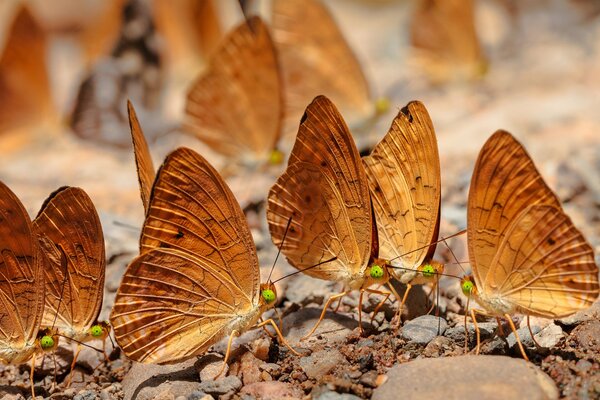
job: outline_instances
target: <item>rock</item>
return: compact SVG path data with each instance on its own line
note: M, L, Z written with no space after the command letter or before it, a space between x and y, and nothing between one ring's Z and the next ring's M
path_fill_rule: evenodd
M520 328L516 330L522 343L524 347L528 348L535 347L532 337L527 326ZM510 332L506 339L508 344L509 348L512 349L518 348L516 337L514 332ZM542 330L537 326L532 326L531 328L534 334L534 336Z
M238 375L241 375L242 381L244 385L247 385L261 381L261 371L260 366L265 363L258 359L250 352L245 352L242 356L240 360L240 365Z
M187 400L214 400L213 396L212 396L201 391L195 391L193 392L187 396Z
M426 344L433 340L436 336L443 335L447 326L447 322L442 318L429 315L424 315L414 319L405 323L401 330L401 336L406 340L420 344Z
M361 398L352 394L346 393L338 393L334 391L325 391L320 394L316 396L313 396L313 400L360 400Z
M310 331L317 322L321 313L322 309L309 307L301 309L283 318L284 332L286 339L291 345L310 348L311 342L324 340L329 344L340 343L345 342L346 338L358 324L354 319L339 313L328 311L313 335L305 341L300 341L301 338Z
M341 352L334 348L326 350L322 350L315 352L308 357L304 357L299 360L299 365L309 378L314 379L318 379L329 373L337 367L348 363L348 362Z
M24 397L19 389L15 387L9 386L0 386L0 398L4 400L25 400L25 397Z
M572 347L576 347L581 351L587 351L591 353L596 353L600 352L600 320L590 320L578 326L571 333L568 342Z
M593 306L578 312L570 316L558 320L559 324L567 326L571 326L578 325L584 322L591 320L596 320L600 319L600 301L597 301L591 305Z
M323 305L325 302L331 295L336 293L335 288L335 283L329 281L312 278L307 275L301 273L294 276L289 279L285 295L288 300L294 303L300 304L304 306L313 303Z
M552 348L558 344L558 343L565 335L561 327L553 323L551 323L534 336L539 345L545 348Z
M196 390L200 390L201 383L198 382L197 369L195 365L196 359L191 359L181 363L169 365L164 365L144 364L134 363L132 367L122 380L124 400L134 399L139 400L150 400L164 391L170 391L174 397L182 395L186 396L190 393Z
M228 393L233 393L239 390L242 386L242 381L236 376L228 376L212 381L202 382L200 385L199 390L211 395L215 396L224 395Z
M252 352L257 359L267 362L269 358L269 353L271 346L271 338L267 336L259 338L253 342L251 348Z
M359 379L359 383L365 386L373 388L377 387L377 380L379 375L378 374L374 369L363 374Z
M465 339L465 328L463 324L458 325L453 327L446 330L444 334L447 337L458 343L463 344ZM480 337L482 341L493 337L495 333L497 326L496 322L478 322L478 326L480 333ZM473 323L467 323L467 328L469 335L469 344L472 345L476 344L476 333L475 328Z
M94 400L98 399L98 397L95 391L89 390L83 390L73 397L73 400Z
M252 396L255 398L263 400L274 400L297 399L303 397L303 391L289 383L283 382L272 381L270 382L258 382L243 386L240 394Z
M375 390L372 399L377 400L397 399L400 393L404 400L432 398L450 400L468 400L473 399L502 400L519 398L534 399L558 399L558 391L553 381L545 374L532 364L521 359L499 356L475 356L470 355L445 358L418 359L411 362L398 365L387 371L388 381Z
M201 382L212 380L216 379L220 373L222 377L226 376L229 369L229 364L223 364L223 359L215 355L210 354L204 356L199 359L195 366L199 372L199 377Z
M50 375L54 376L55 370L57 375L61 375L69 372L70 367L73 360L73 348L69 342L63 338L59 338L59 345L56 349L53 357L52 353L46 353L45 356L38 356L36 360L35 376L46 375Z

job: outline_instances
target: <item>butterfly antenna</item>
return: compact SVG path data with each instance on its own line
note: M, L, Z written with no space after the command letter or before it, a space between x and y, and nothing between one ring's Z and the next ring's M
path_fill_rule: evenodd
M456 233L428 244L415 249L405 253L397 256L389 260L389 262L393 261L397 259L405 256L412 253L419 251L446 240L463 234L467 232L466 228Z
M61 334L57 334L57 336L61 337L79 344L80 345L90 348L100 353L104 352L102 350L88 344L67 336Z
M451 247L450 247L446 241L446 238L443 238L442 240L445 245L450 252L453 257L455 261L455 264L458 264L462 271L465 276L467 274L465 268L464 269L461 263L457 258Z
M66 253L63 248L61 244L56 244L61 253L61 268L64 272L64 278L62 282L62 285L58 304L52 325L51 329L54 329L57 320L65 289L68 277L68 259Z
M282 240L279 246L277 254L275 259L268 277L267 282L271 282L271 277L275 267L280 254L288 232L290 225L291 225L292 217L290 216L287 223L283 236Z
M444 276L458 279L462 279L460 276L444 273L433 271L429 273L435 275L440 276ZM388 265L388 268L400 270L405 271L414 272L415 270L410 268Z
M113 220L113 224L117 226L129 229L133 231L139 232L140 230L141 229L133 225L123 222L117 220Z
M322 261L316 264L306 268L298 270L282 277L281 277L272 283L275 283L281 280L311 269L335 260L337 259L337 257L333 257L327 260L323 261Z

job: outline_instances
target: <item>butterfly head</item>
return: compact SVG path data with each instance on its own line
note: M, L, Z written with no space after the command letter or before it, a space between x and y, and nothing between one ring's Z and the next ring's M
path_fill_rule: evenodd
M475 295L477 291L475 284L473 280L472 276L468 275L461 280L461 289L464 295L468 297Z
M274 306L277 299L277 294L276 289L273 283L264 283L266 284L261 284L260 289L260 301L261 305L270 307Z
M46 328L39 331L37 338L40 348L45 352L49 352L55 350L58 345L59 340L59 336L52 328Z
M110 330L110 325L105 321L99 321L101 322L96 322L89 330L89 335L94 339L104 339L109 334Z
M435 279L439 274L443 273L444 269L444 264L440 263L436 261L431 260L423 263L416 269L421 273L422 277L428 280L431 279Z
M375 259L370 265L367 270L368 279L371 283L369 284L376 283L386 283L389 279L389 274L387 261L382 259Z
M390 103L390 99L386 97L379 97L375 102L375 111L376 115L380 115L384 114L389 110L391 106Z
M283 152L278 149L274 148L270 153L268 157L268 163L271 165L279 165L283 162L284 156Z

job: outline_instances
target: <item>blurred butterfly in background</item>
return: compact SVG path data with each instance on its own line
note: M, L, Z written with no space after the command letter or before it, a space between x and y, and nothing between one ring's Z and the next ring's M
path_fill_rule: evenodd
M482 77L487 70L487 63L477 35L475 24L475 2L471 0L418 0L411 21L411 41L414 51L414 59L420 71L424 71L433 83L442 83L452 81L467 81Z
M353 290L360 290L359 309L359 326L362 331L361 317L363 292L385 295L384 301L391 294L368 288L375 284L385 284L389 278L388 269L377 258L378 252L377 233L373 218L368 180L357 149L347 126L334 104L326 96L318 96L309 104L301 121L296 140L286 169L269 192L267 211L267 218L273 243L279 247L291 265L313 277L343 283L344 291L329 298L316 325L305 337L309 337L317 328L331 302L344 296ZM308 268L332 257L338 257L335 261L313 268ZM291 217L291 222L286 235L286 228Z
M33 373L37 354L53 351L57 347L59 338L53 330L41 330L44 309L45 293L44 281L45 259L30 219L20 200L4 183L0 182L0 362L7 364L22 364L32 359L30 378L32 395L35 399Z
M45 34L26 6L18 4L14 11L14 18L5 34L4 46L0 50L0 134L9 131L28 130L38 127L47 128L56 124L56 114L51 93L46 61L47 39Z
M137 173L141 199L144 209L144 215L148 212L152 186L156 174L149 147L132 103L128 100L127 105L130 130Z
M260 272L254 243L247 222L233 194L216 170L202 157L192 150L180 147L168 155L153 184L149 206L140 241L140 255L130 263L119 287L110 320L118 343L128 357L139 362L164 364L178 362L206 352L210 346L229 336L229 342L224 362L227 362L233 337L253 327L265 311L275 305L276 293L272 282L260 284ZM270 324L276 329L283 344L296 354L283 338L274 322L270 318L257 326Z
M105 339L109 336L110 328L107 322L98 321L102 306L106 265L104 239L99 217L90 198L82 189L74 187L62 187L50 195L43 205L33 223L34 230L38 234L41 247L47 262L44 268L45 282L45 307L41 326L55 329L60 336L76 341L78 345L71 367L71 375L67 385L70 385L74 367L81 349L80 343L92 340L102 340L104 349Z
M546 184L522 145L508 132L498 131L490 137L481 150L475 166L469 192L467 226L469 257L473 275L465 277L462 283L463 293L473 297L484 309L482 314L506 318L518 339L518 335L510 316L516 313L532 316L555 319L567 316L591 306L599 296L598 271L592 248L564 212L557 197ZM519 340L520 352L526 360L527 356ZM479 351L479 332L477 332L477 351ZM475 324L475 310L470 311Z
M376 223L379 247L379 257L394 267L390 269L392 277L407 285L398 313L400 314L412 285L435 282L444 268L443 264L432 260L439 231L441 194L440 164L436 138L432 122L424 105L417 101L412 101L398 113L385 137L375 147L369 156L363 157L363 161L369 183L371 199Z

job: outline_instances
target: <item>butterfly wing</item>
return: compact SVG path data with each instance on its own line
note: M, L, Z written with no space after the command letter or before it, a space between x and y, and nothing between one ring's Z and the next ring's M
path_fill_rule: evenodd
M492 263L494 267L489 273L485 288L487 296L498 296L518 306L518 311L525 314L551 318L561 318L592 305L599 295L598 268L595 264L593 250L563 211L551 205L532 205L527 208L511 223Z
M34 344L38 330L40 326L44 309L44 287L43 256L33 233L33 228L27 212L15 194L4 184L0 181L0 320L0 360L17 363L26 361L34 351Z
M504 131L496 131L484 145L476 162L469 191L467 225L469 256L477 287L481 289L486 284L492 263L500 245L506 237L508 227L525 208L534 205L550 205L562 209L558 199L546 184L522 145L510 134Z
M145 212L147 213L148 209L152 185L155 177L155 171L150 151L143 132L139 122L134 108L130 101L127 102L130 128L138 177L138 180L140 188L140 193Z
M100 314L103 296L106 264L103 232L98 214L90 198L82 189L74 187L62 187L50 195L43 205L33 223L34 228L40 239L40 244L48 262L44 270L46 286L45 308L42 326L54 327L64 334L77 339L79 335L85 335Z
M0 132L23 127L34 121L39 121L52 113L52 100L46 67L46 38L42 30L27 7L20 6L10 29L6 43L0 57Z
M187 96L185 129L203 141L213 149L227 156L238 159L249 153L256 159L266 160L276 144L279 136L282 112L282 95L278 67L273 44L266 25L258 17L254 17L239 26L225 38L222 45L212 58L208 70L192 86Z
M286 102L286 113L296 125L306 105L316 96L321 94L330 98L345 114L363 117L368 116L375 110L368 84L359 62L346 41L336 23L324 5L315 0L275 0L273 4L273 16L272 21L273 37L282 69Z
M159 171L153 188L149 209L141 236L141 255L131 263L126 272L118 292L111 320L118 343L130 357L137 361L163 363L172 363L202 352L212 344L221 339L231 324L255 311L258 304L259 270L255 247L244 215L230 190L216 171L205 159L190 149L179 148L168 156Z
M360 160L360 156L346 125L333 103L323 96L318 96L307 108L301 122L296 141L290 157L288 167L270 190L268 201L267 217L273 242L278 246L283 242L282 251L292 265L299 269L309 267L334 256L338 259L305 272L310 275L322 279L339 281L363 274L371 253L372 217L367 178ZM293 219L284 241L283 237L289 218Z
M436 139L432 122L423 104L415 101L410 103L398 113L385 137L363 161L369 182L379 241L379 257L388 260L396 259L402 268L415 269L435 250L435 245L425 247L437 239L437 228L439 224L441 192L440 164ZM406 270L394 270L393 274L399 278Z

